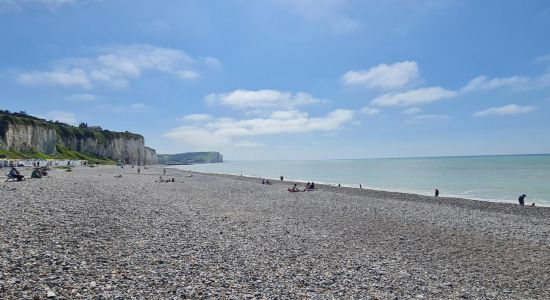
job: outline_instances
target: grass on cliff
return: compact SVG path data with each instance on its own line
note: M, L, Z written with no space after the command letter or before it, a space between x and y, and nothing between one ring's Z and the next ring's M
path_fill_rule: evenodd
M51 155L45 154L33 148L29 151L24 152L20 152L11 150L0 150L0 157L11 159L58 159L81 160L86 160L93 164L117 164L114 160L109 159L91 154L82 153L77 151L72 150L63 146L59 144L56 147L56 153Z
M56 153L50 156L55 159L69 159L82 160L86 160L91 163L96 164L115 164L117 163L113 160L92 154L86 153L82 153L68 148L60 144L56 144Z

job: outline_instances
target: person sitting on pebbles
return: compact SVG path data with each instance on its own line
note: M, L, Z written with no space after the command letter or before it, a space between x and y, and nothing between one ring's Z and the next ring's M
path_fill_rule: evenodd
M23 174L22 176L19 171L14 167L13 166L9 173L10 177L14 178L18 181L22 181L26 180Z
M314 182L307 182L306 186L304 190L305 191L311 191L315 190L315 186Z
M302 191L297 187L297 184L293 184L295 185L291 188L288 188L288 191L291 192L298 192Z
M43 177L41 171L37 168L33 170L31 174L31 178L41 178Z

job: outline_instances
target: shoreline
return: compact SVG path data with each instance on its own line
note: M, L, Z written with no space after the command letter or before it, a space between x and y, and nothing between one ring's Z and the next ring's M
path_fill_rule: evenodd
M342 184L340 188L355 189L359 191L364 190L375 192L394 194L402 194L416 196L433 198L435 199L440 198L470 201L484 202L519 206L518 201L509 200L474 198L466 198L459 195L440 196L436 198L436 197L430 195L418 193L413 191L403 191L383 189L373 188L364 186L361 190L357 185L353 186L352 184ZM215 175L249 178L257 180L268 179L274 182L280 182L280 178L260 177L253 175L247 175L245 174L241 175L218 172L207 172L181 169L174 166L169 166L163 167L161 164L160 167L193 173ZM308 182L307 180L286 178L282 182L304 184ZM315 182L315 185L322 185L324 186L338 188L338 183ZM535 208L543 208L550 209L550 204L540 203L535 203ZM527 197L527 204L523 207L532 207L531 202Z

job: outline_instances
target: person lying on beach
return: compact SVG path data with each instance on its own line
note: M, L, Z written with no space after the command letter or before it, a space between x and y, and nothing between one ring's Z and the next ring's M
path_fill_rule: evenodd
M297 184L293 184L295 185L291 188L288 188L288 191L291 192L301 192L301 191L297 186Z
M166 180L162 178L162 177L161 175L158 182L161 183L166 183L175 182L175 178L167 179Z

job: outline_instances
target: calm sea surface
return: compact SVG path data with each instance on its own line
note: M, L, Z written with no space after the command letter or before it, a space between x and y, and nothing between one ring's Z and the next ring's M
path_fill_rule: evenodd
M202 172L231 174L276 179L283 175L285 180L306 181L313 181L317 183L338 184L345 186L358 187L360 183L364 188L432 195L435 188L440 189L440 196L449 196L492 201L517 203L518 195L527 194L526 203L534 202L540 206L550 206L550 155L514 155L509 156L446 157L428 158L353 159L345 160L270 161L257 161L233 162L218 164L186 165L176 166L182 169Z

